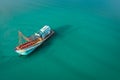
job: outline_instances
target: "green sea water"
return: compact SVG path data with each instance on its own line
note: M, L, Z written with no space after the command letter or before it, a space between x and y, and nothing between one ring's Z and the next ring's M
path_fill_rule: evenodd
M120 80L120 0L0 0L0 80ZM27 37L33 34L45 25L49 25L54 31L55 29L55 34L42 45L36 49L33 53L27 56L23 56L21 57L15 52L15 48L18 44L18 35L17 31L19 30L23 32Z

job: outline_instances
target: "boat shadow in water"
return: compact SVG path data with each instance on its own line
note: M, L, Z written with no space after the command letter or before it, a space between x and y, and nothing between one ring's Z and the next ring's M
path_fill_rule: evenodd
M27 56L31 56L39 54L44 53L45 53L46 50L51 46L52 46L52 45L54 42L55 41L58 39L61 39L69 35L68 33L72 31L72 26L70 25L63 25L65 26L56 27L54 30L55 33L42 44L38 47L32 52Z

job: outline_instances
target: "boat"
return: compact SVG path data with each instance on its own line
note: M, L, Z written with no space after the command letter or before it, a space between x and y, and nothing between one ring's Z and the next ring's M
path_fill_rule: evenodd
M44 27L40 29L37 33L34 34L29 37L24 36L22 33L23 32L18 31L19 37L19 44L15 49L16 52L20 55L27 55L31 53L32 52L45 41L50 37L52 36L54 32L50 27L51 26L45 25ZM26 40L23 42L22 39Z

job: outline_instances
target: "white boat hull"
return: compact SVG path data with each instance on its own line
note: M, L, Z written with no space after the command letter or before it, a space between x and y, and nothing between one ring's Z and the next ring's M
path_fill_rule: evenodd
M39 46L44 42L42 42L34 46L20 50L16 50L16 52L20 55L27 55L33 51Z

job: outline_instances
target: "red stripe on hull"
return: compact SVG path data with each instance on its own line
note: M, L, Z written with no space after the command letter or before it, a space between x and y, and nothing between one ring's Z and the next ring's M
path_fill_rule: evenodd
M16 49L23 49L31 46L40 41L42 40L39 39L35 39L37 40L32 40L34 41L27 42L23 44L18 46Z

